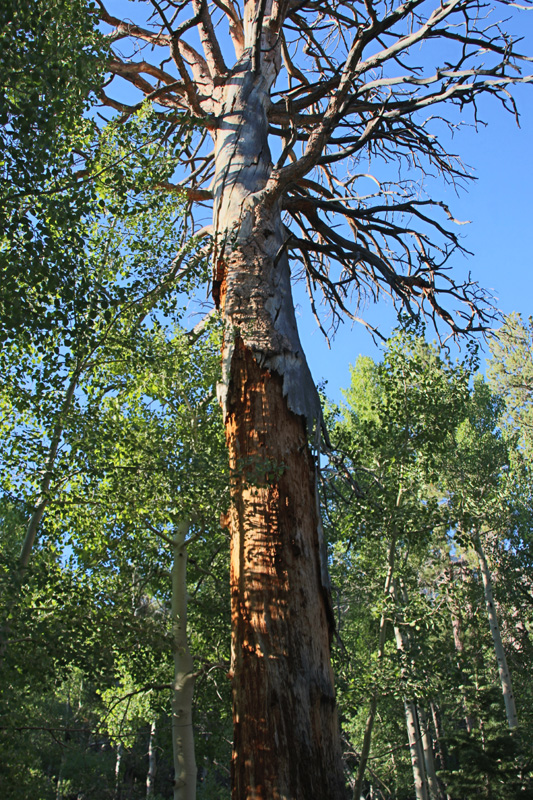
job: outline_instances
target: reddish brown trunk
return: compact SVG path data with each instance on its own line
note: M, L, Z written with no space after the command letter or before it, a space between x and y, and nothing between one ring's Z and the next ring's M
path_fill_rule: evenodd
M280 377L259 366L252 354L238 338L233 356L227 401L227 436L232 474L233 509L230 516L232 537L231 568L233 639L234 705L235 733L233 759L233 800L310 800L314 798L336 800L345 796L338 737L333 679L330 665L326 598L321 584L317 511L315 500L314 467L307 443L305 420L288 409Z

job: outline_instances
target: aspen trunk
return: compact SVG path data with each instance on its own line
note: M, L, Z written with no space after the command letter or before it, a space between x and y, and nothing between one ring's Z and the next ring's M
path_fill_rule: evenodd
M436 774L434 753L431 738L430 729L427 717L423 709L417 705L418 718L427 779L428 790L431 800L443 800L443 794Z
M404 709L413 775L416 800L429 800L422 742L422 735L420 729L416 706L414 702L404 697ZM394 628L398 652L406 653L410 648L408 638L397 623ZM394 582L391 590L397 602L399 593Z
M450 595L450 591L446 588L446 594L449 608L450 608L454 645L457 656L457 666L461 679L461 692L465 714L465 722L468 733L472 733L475 726L475 720L469 712L467 696L463 685L464 681L463 677L464 669L464 649L462 631L461 615ZM450 555L450 565L446 571L447 581L452 590L454 582L454 565ZM462 574L463 570L460 566L460 575L462 581Z
M34 510L28 522L19 558L16 580L18 587L24 582L33 548L38 534L40 524L50 500L49 496L55 462L63 434L66 419L70 410L82 371L82 367L78 367L71 377L59 415L53 430L40 487L40 495L37 500ZM10 634L10 627L9 618L17 602L17 593L12 599L5 617L0 626L0 664L1 666L7 648Z
M364 776L370 750L373 728L377 711L379 695L378 687L376 688L371 698L369 711L366 722L357 775L353 792L352 800L360 800L363 784ZM384 598L387 599L391 594L393 586L393 582L396 542L396 538L394 535L389 547L387 560L388 566L384 587ZM384 655L384 649L386 637L387 623L386 609L381 613L378 644L378 667L381 663Z
M408 737L410 754L413 773L416 800L429 800L424 765L423 751L421 741L421 736L415 704L411 701L404 698L404 707Z
M122 756L123 750L123 746L122 742L119 742L116 747L115 770L115 779L114 800L119 800L120 796L120 775Z
M148 767L146 783L146 800L152 800L155 794L155 778L157 766L155 745L156 723L154 719L150 726L148 746Z
M505 707L509 729L515 729L518 725L518 721L510 673L502 640L493 597L492 582L489 567L479 537L477 537L476 547L480 565L490 629L492 634Z
M280 67L279 39L263 33L261 69L257 71L251 51L255 50L255 20L245 20L245 52L223 92L219 125L215 137L214 230L216 254L213 296L226 322L223 381L219 397L223 407L230 458L232 501L229 522L231 537L232 659L234 738L232 765L233 800L308 800L312 798L344 799L346 795L329 649L333 617L328 595L326 567L321 548L314 462L308 447L308 435L320 419L320 406L298 336L291 293L289 265L285 250L286 235L277 201L266 202L260 194L273 170L268 144L267 111L270 89Z
M66 418L70 410L74 396L81 374L81 368L78 368L71 377L58 418L53 430L44 473L40 488L40 496L37 501L35 509L28 523L24 540L21 550L19 561L20 576L23 577L28 567L32 549L36 540L39 526L49 501L49 493L54 465L63 434Z
M195 757L194 736L192 720L192 706L194 687L193 659L187 642L187 591L186 587L187 555L186 539L189 528L189 521L182 521L177 527L174 542L174 561L172 571L172 592L171 609L173 640L174 672L174 685L172 703L172 729L173 753L175 777L174 782L174 800L195 800L197 772Z

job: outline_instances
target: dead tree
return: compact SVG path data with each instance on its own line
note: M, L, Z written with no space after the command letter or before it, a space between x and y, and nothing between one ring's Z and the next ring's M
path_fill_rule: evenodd
M197 120L200 133L184 154L181 174L165 189L184 191L191 202L192 225L205 225L206 203L212 210L212 296L226 324L221 397L231 464L233 505L228 519L232 540L233 689L234 711L233 798L302 799L346 796L329 651L333 623L320 530L314 459L307 442L320 425L321 407L298 335L291 291L291 275L305 279L314 311L322 300L334 316L357 318L360 299L387 293L413 316L423 312L455 333L480 331L490 319L490 304L476 282L455 277L450 258L460 247L452 215L444 203L424 195L423 176L430 172L457 184L469 177L459 158L448 151L446 129L455 129L470 109L475 120L479 95L491 95L514 113L509 87L532 79L519 71L528 60L497 21L497 10L478 0L343 1L339 0L154 0L131 4L124 19L99 2L113 52L108 66L114 82L101 93L102 101L126 117L137 108L131 85L167 118L171 136L184 118ZM131 86L121 95L119 77Z

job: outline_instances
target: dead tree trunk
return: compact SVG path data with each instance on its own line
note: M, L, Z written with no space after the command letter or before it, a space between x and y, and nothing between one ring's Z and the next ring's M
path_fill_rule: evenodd
M317 396L298 337L291 292L289 266L284 250L285 235L279 206L256 202L272 168L267 139L268 90L277 72L273 51L271 68L256 76L250 56L236 67L233 80L227 85L220 127L216 137L215 224L218 273L214 292L227 324L224 359L225 377L221 399L225 413L226 436L229 447L233 505L229 516L231 533L232 659L234 718L233 800L345 798L345 788L329 649L332 621L321 550L314 463L307 443L311 424L319 424L320 412Z

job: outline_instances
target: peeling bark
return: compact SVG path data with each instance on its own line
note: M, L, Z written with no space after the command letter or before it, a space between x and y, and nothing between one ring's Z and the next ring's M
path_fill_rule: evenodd
M226 322L222 384L218 393L224 412L232 482L231 536L232 664L234 716L233 800L308 800L312 798L344 799L346 794L329 649L332 626L328 589L322 576L314 462L308 447L308 434L321 419L319 399L298 337L280 202L270 197L267 203L262 192L272 172L267 115L269 91L280 65L279 44L263 32L262 69L254 71L255 22L245 19L246 51L225 85L219 125L215 139L214 225L215 239L214 298Z
M305 417L310 430L321 417L319 398L306 361L298 334L290 281L290 270L286 249L286 235L279 201L265 202L262 193L272 171L271 155L268 144L267 109L270 103L268 90L277 70L273 68L271 76L253 75L249 56L237 65L224 91L224 101L215 143L214 228L216 248L214 283L214 297L228 325L224 363L225 372L219 397L224 408L235 330L254 355L259 365L279 374L283 379L283 392L292 411Z
M281 377L260 366L252 353L239 338L235 347L227 403L227 436L230 453L233 505L231 512L232 665L235 732L233 758L233 800L267 800L323 798L345 798L345 792L329 646L328 604L321 580L313 461L307 447L305 420L288 409Z

